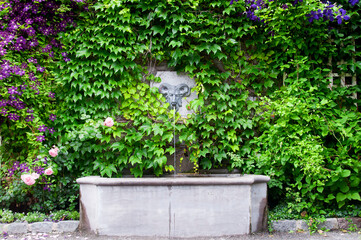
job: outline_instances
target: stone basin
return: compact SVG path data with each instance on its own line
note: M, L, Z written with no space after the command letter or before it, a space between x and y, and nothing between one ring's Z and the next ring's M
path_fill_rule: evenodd
M267 176L257 175L223 174L207 174L199 176L182 174L168 177L157 177L133 178L129 177L117 178L104 178L96 176L84 177L76 180L80 185L80 222L79 226L81 230L90 231L100 235L128 237L155 238L192 238L201 237L205 238L243 235L265 230L267 226L267 182L271 179Z

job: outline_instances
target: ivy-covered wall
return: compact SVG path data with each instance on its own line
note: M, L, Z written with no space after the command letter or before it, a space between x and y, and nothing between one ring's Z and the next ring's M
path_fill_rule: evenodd
M180 141L185 142L187 153L197 168L200 163L201 168L227 167L229 157L227 153L239 153L243 146L243 140L253 135L251 112L255 104L247 99L249 94L240 76L241 65L247 61L240 51L240 44L244 37L255 30L250 23L243 25L239 20L239 13L244 10L241 5L237 6L224 2L203 3L158 1L144 2L122 2L110 1L96 3L93 11L82 14L86 21L80 22L76 31L63 37L70 40L72 47L71 55L73 60L63 65L58 77L61 82L65 104L61 127L75 129L66 135L78 151L69 152L70 157L76 161L84 161L82 167L89 166L88 171L99 168L100 172L109 176L121 175L123 169L131 165L131 172L138 177L151 168L158 175L174 167L166 165L165 153L173 154L173 114L167 110L167 105L163 105L164 99L156 88L149 88L149 81L159 81L155 78L152 71L157 65L166 64L173 69L186 73L196 80L199 98L187 106L197 112L191 119L177 119L176 132ZM98 139L84 130L86 119L81 119L81 115L94 121L103 121L107 115L119 120L112 130L108 128L98 129ZM74 142L80 133L84 139ZM242 58L241 62L233 61Z
M59 154L53 161L60 175L72 178L87 175L98 175L116 177L131 173L138 178L149 173L158 176L174 172L174 166L166 159L175 152L173 141L175 134L184 147L184 155L193 163L195 172L217 168L238 169L243 173L266 174L273 180L269 183L271 204L286 201L291 211L299 212L304 211L317 212L321 207L359 203L358 186L361 180L360 147L360 123L359 100L348 96L360 92L359 84L345 88L341 80L343 75L358 80L361 72L360 55L360 29L359 2L342 0L335 3L314 0L294 1L208 1L202 0L182 1L178 0L114 1L104 0L90 4L88 11L82 11L77 19L75 28L59 35L70 61L58 61L51 73L55 80L57 104L56 136L46 144L59 146ZM170 110L159 90L150 86L150 82L157 81L154 70L161 65L188 75L195 80L198 99L191 101L188 107L196 113L185 120Z

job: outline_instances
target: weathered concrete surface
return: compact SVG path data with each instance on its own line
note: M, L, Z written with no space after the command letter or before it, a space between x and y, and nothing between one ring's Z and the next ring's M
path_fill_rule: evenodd
M274 231L278 231L281 232L293 230L293 231L297 230L297 228L296 221L292 220L282 220L280 221L276 221L272 222L272 229L273 227Z
M187 238L198 237L208 237L241 235L259 231L265 230L265 209L267 205L267 183L270 177L253 175L237 176L231 175L231 177L196 177L142 178L138 179L132 178L110 178L91 177L81 178L76 181L80 184L81 217L80 222L81 229L90 230L100 235L119 236L158 237L183 237Z
M38 222L32 223L22 222L18 222L6 224L0 224L0 233L5 232L8 234L15 234L38 233L46 233L57 232L62 233L73 232L77 229L79 225L79 221L75 221L65 220L67 221L53 222Z
M337 218L328 218L325 222L321 223L318 227L319 229L323 229L334 230L339 229L339 226Z
M357 229L361 229L361 218L358 218L354 217L352 218L327 218L325 222L321 223L318 225L318 229L323 230L321 229L330 230L355 230L355 226ZM298 231L300 230L309 231L309 227L307 221L305 220L274 220L276 221L272 221L272 227L275 231L280 232Z
M8 232L14 233L17 234L22 233L26 233L27 231L28 224L26 223L12 223L5 225L3 229L3 231Z
M55 224L55 227L52 229L55 230L55 231L60 233L69 232L73 232L78 228L79 222L80 221L74 221L68 220L70 221L61 221Z
M261 183L256 183L252 185L251 190L251 194L250 198L251 204L251 231L252 233L257 232L261 230L267 229L267 184Z
M361 218L357 218L353 217L354 218L340 218L336 220L338 220L338 224L340 229L346 229L358 227L356 228L361 229Z
M33 232L35 232L48 233L53 231L53 223L51 222L36 222L28 225L28 231Z

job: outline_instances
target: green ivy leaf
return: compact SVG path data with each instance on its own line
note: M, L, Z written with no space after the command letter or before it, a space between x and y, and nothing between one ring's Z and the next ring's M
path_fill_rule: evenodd
M158 25L154 26L150 29L153 30L154 34L154 35L159 34L162 36L164 33L166 29L164 28L166 27L160 26L156 26Z
M154 126L153 124L153 130L155 135L157 135L162 136L164 132L164 131L160 125L159 124L155 124Z
M345 178L350 176L351 175L351 171L346 169L345 169L341 172L341 176Z

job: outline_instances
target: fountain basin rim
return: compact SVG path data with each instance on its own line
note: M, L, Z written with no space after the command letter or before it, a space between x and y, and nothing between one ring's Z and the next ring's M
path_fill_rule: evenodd
M229 176L225 176L222 174L224 176L207 176L203 177L199 176L196 177L192 176L175 176L147 178L132 178L128 177L118 178L106 178L98 176L92 176L84 177L77 179L77 184L86 184L100 186L143 186L147 185L152 186L162 186L197 185L247 185L259 183L266 183L271 179L267 176L259 175L251 175L229 174Z

